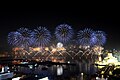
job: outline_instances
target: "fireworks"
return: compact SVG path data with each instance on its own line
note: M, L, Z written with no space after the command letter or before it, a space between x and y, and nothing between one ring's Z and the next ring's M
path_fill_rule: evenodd
M31 34L31 30L27 29L29 28L22 28L24 27L21 28L17 30L21 35L21 36L18 40L19 44L20 42L19 46L21 47L28 48L32 43Z
M93 36L91 36L93 32L91 29L87 28L83 30L81 30L79 31L77 36L78 38L78 43L81 45L86 46L90 45L89 46L93 44L92 40L91 42L91 37Z
M67 60L68 59L77 59L79 60L85 57L87 58L85 59L92 59L95 51L95 53L101 53L102 49L102 47L101 46L105 44L106 40L106 36L104 32L102 31L93 31L93 30L89 28L84 28L86 29L80 30L77 34L77 39L75 39L75 36L73 40L72 39L74 34L73 30L70 25L64 24L60 24L62 25L58 25L55 30L55 36L58 42L58 44L52 43L54 45L49 45L53 36L51 36L51 34L49 30L45 27L40 26L32 31L27 28L21 28L16 31L12 32L11 31L8 35L8 42L14 49L15 54L14 54L17 59L17 57L20 58L20 57L22 58L24 57L28 59L32 59L47 60L52 60L50 59L54 58L53 60L58 58L58 59L62 57L62 58ZM74 42L77 41L78 45L74 45L74 43L71 43L74 39ZM63 45L68 45L64 47ZM67 44L69 44L70 42L70 45Z
M21 34L18 32L10 32L8 35L8 44L9 44L13 46L19 46L20 44L19 38L20 39L21 38Z
M32 42L31 39L31 34L30 30L29 30L26 28L21 28L19 29L15 32L10 32L8 35L8 43L13 46L15 47L19 47L28 48Z
M38 27L37 29L34 29L34 31L32 35L33 42L33 46L34 45L38 47L41 47L46 46L49 42L50 44L51 35L49 31L50 30L48 30L44 27L40 27L42 26Z
M92 34L92 40L94 43L94 45L100 45L100 46L105 44L106 40L106 37L104 32L102 31L96 31L96 32Z
M55 35L58 41L63 42L61 43L66 43L72 39L74 32L73 34L73 29L71 28L72 27L66 24L62 24L57 26L55 31Z

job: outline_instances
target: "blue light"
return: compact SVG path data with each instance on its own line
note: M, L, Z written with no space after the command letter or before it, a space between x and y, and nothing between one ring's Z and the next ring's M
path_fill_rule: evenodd
M49 42L50 44L51 36L49 29L48 31L47 28L41 26L39 27L36 29L35 28L32 34L33 45L38 47L42 47L48 45Z
M64 43L66 43L70 41L73 37L74 32L73 31L72 27L67 24L61 24L57 26L55 30L55 35L58 41Z
M21 36L22 35L18 32L10 32L8 35L8 44L10 44L12 46L19 46L20 45L19 40Z
M91 40L92 36L91 36L93 32L93 30L89 28L85 28L84 30L80 30L77 35L78 41L79 44L83 46L89 46L87 45L91 46L93 43ZM94 38L93 37L93 39L94 39Z
M15 32L10 32L8 35L8 43L13 46L15 47L19 47L28 48L31 44L32 43L31 36L31 30L30 30L26 28L23 28L23 27L19 29Z
M97 31L93 33L92 36L93 37L92 40L94 43L94 45L104 45L106 42L106 36L105 32L101 31Z

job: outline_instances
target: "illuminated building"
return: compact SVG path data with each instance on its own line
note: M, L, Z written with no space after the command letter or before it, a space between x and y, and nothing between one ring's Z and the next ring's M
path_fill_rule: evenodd
M113 57L112 53L108 53L107 57L104 58L103 61L96 61L95 63L99 65L116 65L114 66L120 65L120 62L118 62L117 58ZM98 66L99 68L103 68L105 66Z

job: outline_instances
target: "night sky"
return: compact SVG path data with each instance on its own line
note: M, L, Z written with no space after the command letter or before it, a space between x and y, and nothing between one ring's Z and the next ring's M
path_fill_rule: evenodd
M53 34L54 31L56 26L60 24L65 23L69 25L71 25L75 32L79 31L80 30L84 30L82 29L89 27L87 28L92 28L94 30L100 30L104 31L107 35L107 41L105 45L104 44L105 49L111 49L113 48L120 49L119 44L120 46L120 30L118 29L120 26L119 22L120 23L119 19L120 17L116 11L113 12L115 13L111 13L111 11L106 12L98 11L100 12L92 11L84 12L78 9L79 10L73 10L69 9L71 10L47 10L41 11L43 10L33 11L32 10L26 11L28 10L20 11L12 11L10 10L1 12L0 15L0 50L8 50L7 37L8 33L12 31L15 31L21 27L26 27L30 29L33 29L39 26L44 26L48 28Z

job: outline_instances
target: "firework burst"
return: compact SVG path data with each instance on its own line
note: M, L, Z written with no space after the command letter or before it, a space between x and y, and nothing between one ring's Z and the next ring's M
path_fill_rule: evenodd
M72 39L74 32L73 34L73 30L72 27L66 24L61 24L57 26L55 30L55 35L58 41L63 42L61 43L66 43Z
M88 28L87 28L83 30L80 30L77 35L78 41L79 44L84 46L88 46L89 45L90 46L94 43L91 41L91 37L93 36L91 36L93 32L93 30Z
M106 36L105 32L101 31L97 31L93 33L92 36L92 40L94 43L94 45L100 45L100 46L105 44L106 40Z
M20 47L27 48L32 44L31 34L31 30L27 29L29 28L22 28L24 27L21 28L17 30L21 35L19 39L18 38L19 45Z
M49 30L44 27L40 27L42 26L38 27L36 30L35 28L32 34L33 44L33 45L38 47L42 47L48 45L49 42L50 44L51 35Z
M19 39L21 38L21 34L18 32L10 32L8 35L8 44L15 47L16 45L16 47L20 45L20 43Z

